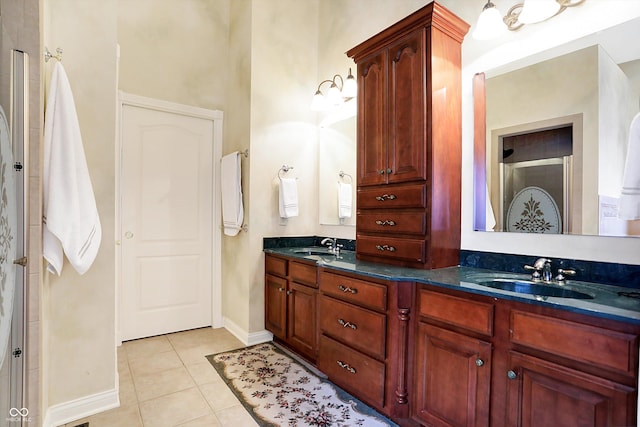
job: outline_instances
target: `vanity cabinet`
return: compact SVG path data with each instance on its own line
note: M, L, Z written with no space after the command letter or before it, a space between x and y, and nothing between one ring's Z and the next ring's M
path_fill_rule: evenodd
M461 43L470 26L434 1L426 6L347 52L357 64L358 94L357 139L357 256L361 259L418 268L435 268L455 265L459 262L461 169Z
M281 342L305 357L309 360L315 362L317 353L317 298L318 292L317 277L317 269L313 261L295 261L273 255L265 254L265 327Z
M413 420L425 426L571 426L635 426L638 371L638 339L640 327L522 303L420 285L417 290L417 336L415 341L413 369L414 375L411 415Z

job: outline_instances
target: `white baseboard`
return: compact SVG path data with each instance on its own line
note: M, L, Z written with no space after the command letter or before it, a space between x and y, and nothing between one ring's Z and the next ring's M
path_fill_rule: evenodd
M223 319L223 326L233 335L237 338L244 344L248 346L258 344L265 342L273 341L273 335L270 331L265 330L258 332L249 333L239 326L234 322L225 316Z
M118 388L99 393L63 403L54 405L47 409L43 422L43 427L56 427L111 409L116 408L120 406Z

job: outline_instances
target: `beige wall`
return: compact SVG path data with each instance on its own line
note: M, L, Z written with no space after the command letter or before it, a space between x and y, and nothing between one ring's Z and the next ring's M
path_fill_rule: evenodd
M43 392L47 398L45 404L50 407L116 389L115 314L115 247L114 243L115 167L116 80L117 42L116 34L117 4L115 0L102 0L98 3L81 0L50 0L45 3L45 43L52 51L57 47L63 48L63 64L72 87L82 134L85 153L91 177L103 231L99 253L91 269L81 277L66 261L60 277L45 273L44 287L45 297L42 302L45 324L43 328ZM53 65L51 61L44 64L47 81Z
M115 386L115 325L116 321L114 182L116 63L116 42L122 45L121 88L132 93L225 111L224 153L249 148L249 158L242 161L247 232L223 241L223 313L229 326L249 340L263 329L263 274L262 237L323 234L352 237L354 228L319 226L317 219L317 132L315 115L307 107L320 79L329 74L344 73L351 63L344 51L424 5L428 0L311 0L302 2L293 0L163 0L44 0L49 12L45 24L47 46L65 48L64 60L77 101L87 156L103 224L103 245L93 268L85 276L77 276L67 264L62 277L51 280L44 288L48 293L43 301L48 347L43 383L49 407L110 390ZM516 49L505 51L514 44L499 42L478 43L468 36L463 46L463 215L462 248L596 260L639 263L640 239L599 238L564 236L548 239L539 236L516 239L506 233L478 233L470 230L473 213L472 177L473 117L470 83L473 73L513 60L528 49L542 49L606 24L614 18L597 10L598 2L589 2L550 21L507 36L519 42ZM299 216L281 225L277 212L277 171L284 162L296 168L289 174L298 178L301 208ZM482 6L463 0L441 0L443 4L473 24ZM624 18L640 14L629 2L617 1L616 6ZM494 0L506 12L511 1ZM586 14L592 12L602 20L589 19Z

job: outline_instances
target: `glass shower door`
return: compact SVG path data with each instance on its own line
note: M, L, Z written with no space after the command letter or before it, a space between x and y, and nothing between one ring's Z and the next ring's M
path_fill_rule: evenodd
M26 280L26 243L25 223L27 210L25 203L28 183L26 167L26 126L27 112L25 103L28 78L28 59L25 53L18 51L12 51L11 71L11 98L7 106L6 102L0 103L0 427L21 426L28 418L28 409L24 407L24 325L25 307L24 300Z

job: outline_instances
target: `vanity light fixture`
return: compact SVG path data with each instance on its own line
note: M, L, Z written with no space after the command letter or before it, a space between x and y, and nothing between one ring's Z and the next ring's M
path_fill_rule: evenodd
M332 79L325 80L320 83L311 103L311 110L317 111L321 111L338 106L351 99L357 97L357 84L355 78L351 72L351 68L349 68L349 73L345 80L337 73ZM322 93L321 88L324 83L331 83L326 95Z
M486 40L498 37L503 34L505 28L511 31L516 31L526 24L531 24L541 22L559 14L568 8L582 4L585 0L525 0L521 3L516 4L510 8L505 16L499 19L500 13L494 4L488 0L479 18L474 31L473 37L479 40Z

